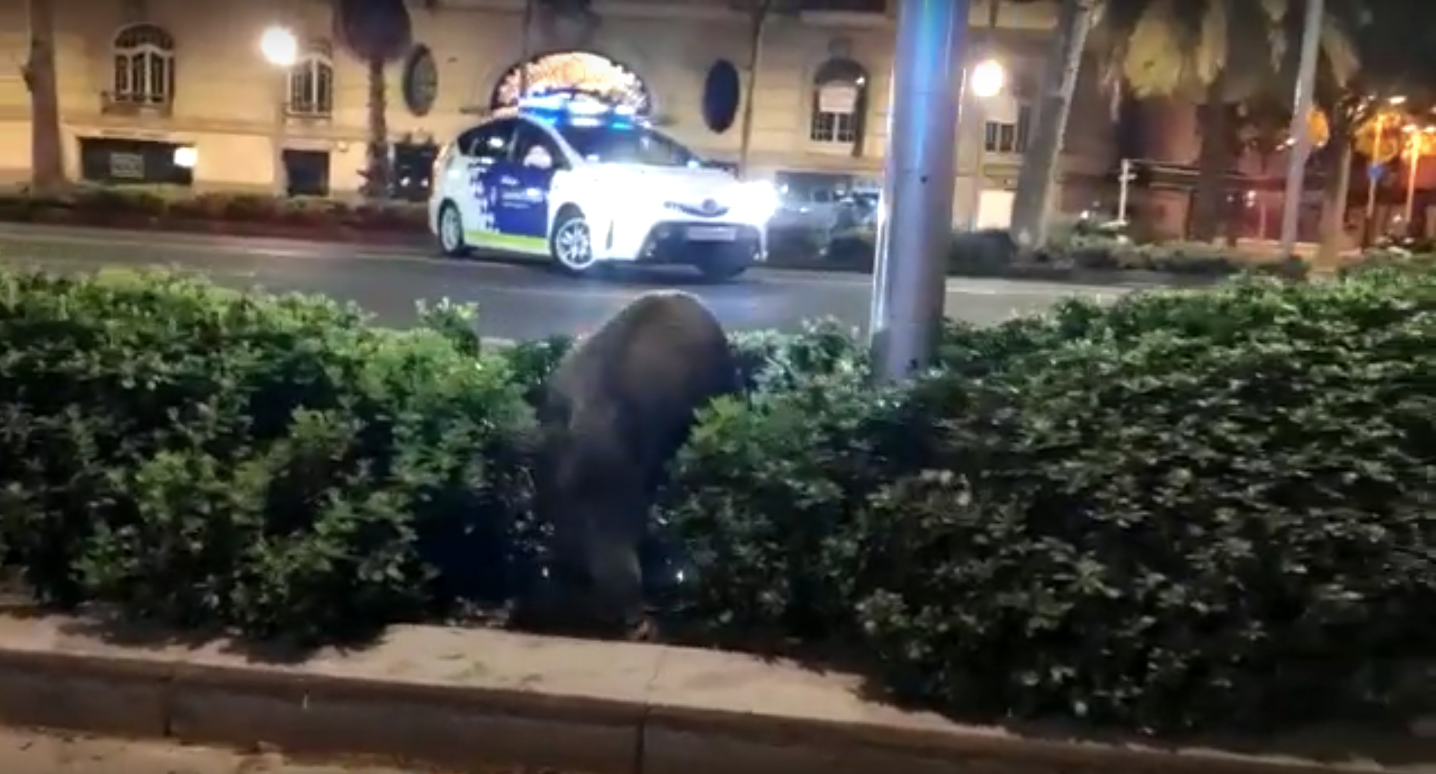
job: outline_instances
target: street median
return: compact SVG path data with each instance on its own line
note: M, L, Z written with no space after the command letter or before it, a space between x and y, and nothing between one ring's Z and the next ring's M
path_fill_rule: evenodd
M1058 735L958 725L932 714L909 712L866 698L857 677L815 672L782 661L686 648L548 638L488 630L395 626L378 644L359 650L326 649L298 658L277 648L257 648L227 639L204 640L83 618L40 616L14 610L0 618L0 723L250 748L276 747L296 756L374 756L436 766L504 765L594 774L752 774L814 772L1142 772L1328 772L1344 770L1436 771L1436 744L1418 737L1370 739L1329 732L1251 746L1217 745L1166 748L1115 740L1080 741Z
M367 250L430 253L435 249L425 202L367 202L243 193L200 193L162 188L123 189L81 186L59 197L37 197L25 191L0 191L0 222L71 228L91 228L254 239L279 239L362 247ZM1281 259L1269 250L1235 249L1231 246L1176 242L1141 246L1064 226L1041 255L1016 262L1016 247L1005 229L955 233L944 261L948 276L1093 284L1149 284L1203 286L1246 271L1289 277L1305 277L1311 266L1296 257ZM875 232L865 228L835 230L814 225L793 224L770 228L766 266L790 271L871 274L875 263Z

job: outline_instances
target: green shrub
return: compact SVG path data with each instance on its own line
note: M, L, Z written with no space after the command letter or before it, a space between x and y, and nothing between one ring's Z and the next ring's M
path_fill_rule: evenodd
M1140 726L1184 726L1215 722L1252 727L1384 709L1402 692L1400 666L1436 645L1436 629L1417 613L1436 601L1436 525L1428 518L1436 466L1436 394L1428 387L1436 366L1436 278L1429 275L1293 287L1253 282L1217 292L1138 297L1104 312L1071 306L1052 322L1083 333L1044 357L1047 366L1021 375L1020 477L1011 479L951 466L945 478L915 476L886 489L869 518L874 531L918 538L891 542L904 563L938 570L900 582L861 603L866 626L899 686L948 705L986 713L1055 714Z
M750 393L711 406L675 465L658 513L696 573L680 591L687 630L733 646L778 638L854 652L891 693L947 712L989 719L1060 717L1151 731L1216 726L1249 730L1304 721L1395 714L1421 693L1411 678L1436 644L1436 520L1436 273L1428 262L1402 259L1310 284L1249 277L1213 290L1135 294L1108 306L1068 300L1048 314L984 328L951 322L944 332L939 369L906 386L873 387L862 341L834 321L792 334L734 334ZM0 272L0 553L48 602L108 602L131 615L317 641L366 632L389 622L443 617L466 602L503 603L538 569L548 535L530 511L530 400L573 342L566 337L485 351L470 307L442 304L421 310L422 327L405 333L372 327L357 311L320 300L235 293L176 276L120 274L81 279Z
M522 555L506 542L527 504L521 453L511 446L529 420L505 363L497 357L474 359L439 333L423 330L400 333L369 327L355 311L321 300L236 294L191 280L161 275L115 275L84 279L3 273L0 277L0 405L8 429L0 443L0 474L6 501L0 523L10 555L42 598L64 604L98 599L134 613L183 623L233 625L251 633L333 638L370 626L441 611L462 596L504 593Z
M23 189L0 196L0 216L20 221L53 220L83 224L135 225L147 219L159 225L182 226L207 221L261 225L305 226L317 229L368 231L382 233L421 233L427 230L427 206L400 201L352 206L338 199L287 197L250 193L200 192L177 186L115 186L77 185L56 198L37 199Z
M1392 710L1408 697L1410 671L1436 644L1436 628L1423 613L1436 599L1436 524L1429 517L1436 484L1436 274L1387 270L1309 286L1251 279L1214 291L1143 294L1107 307L1071 301L1049 315L985 329L952 326L943 351L948 370L906 392L865 393L855 380L823 381L712 411L683 456L669 510L697 564L696 607L710 620L751 632L765 626L799 637L836 637L868 655L893 693L957 713L990 718L1059 716L1147 730L1218 726L1249 729Z
M834 318L806 322L798 333L792 334L769 331L742 331L730 333L730 338L738 357L744 380L751 391L770 392L795 389L806 384L813 378L838 375L850 377L866 373L868 359L865 344L858 339L856 331Z
M536 406L540 398L544 384L563 358L574 346L576 338L567 336L552 336L541 340L513 343L502 352L511 372L529 404Z
M1205 277L1223 277L1247 271L1297 279L1306 278L1310 267L1295 255L1285 260L1258 261L1235 255L1228 247L1196 243L1173 242L1154 244L1138 244L1108 236L1072 231L1051 242L1037 257L1040 264L1053 268L1098 271L1142 271ZM1012 274L1016 250L1008 230L984 229L971 232L954 232L947 260L947 272L954 276L997 277ZM872 271L875 259L874 234L852 232L834 235L821 256L822 265L854 271ZM774 258L780 265L786 253L775 253Z
M863 507L865 497L899 472L919 468L930 456L937 427L924 416L923 405L899 388L874 389L858 371L813 376L793 387L757 393L748 400L724 399L709 409L676 464L661 516L682 541L696 576L687 610L713 636L751 646L755 637L788 636L810 641L850 637L856 577L831 575L835 568L853 566L857 558L850 525Z

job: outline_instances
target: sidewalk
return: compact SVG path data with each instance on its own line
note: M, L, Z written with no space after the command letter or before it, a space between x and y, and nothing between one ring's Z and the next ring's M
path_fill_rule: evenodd
M359 761L321 764L293 760L269 751L243 752L159 742L88 738L80 736L0 729L0 770L9 774L420 774L419 770L406 770ZM496 771L491 774L505 774L509 772Z
M1123 743L1095 743L1023 736L993 727L960 726L931 714L907 712L860 697L857 679L729 653L622 643L601 643L488 631L398 626L378 645L358 652L324 651L300 663L265 659L231 642L192 643L104 630L85 620L15 615L0 617L0 723L251 748L260 743L307 755L375 755L465 770L477 762L596 774L759 774L992 771L1004 774L1198 772L1321 772L1380 769L1436 773L1436 738L1365 740L1327 733L1262 747L1282 751L1281 758L1202 749L1166 750Z

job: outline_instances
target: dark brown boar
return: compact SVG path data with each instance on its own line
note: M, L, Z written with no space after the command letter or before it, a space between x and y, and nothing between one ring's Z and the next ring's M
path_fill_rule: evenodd
M568 353L549 378L538 414L542 442L536 472L536 507L538 518L553 528L549 580L541 615L547 626L627 632L639 638L651 634L645 617L640 549L647 537L652 508L667 468L693 429L697 412L717 397L740 391L737 358L719 321L696 297L680 292L653 292L636 299Z

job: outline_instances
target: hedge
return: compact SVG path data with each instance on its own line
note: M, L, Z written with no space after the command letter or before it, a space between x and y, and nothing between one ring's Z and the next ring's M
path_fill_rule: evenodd
M1028 265L1015 268L1028 271L1110 273L1135 271L1200 278L1223 278L1246 272L1253 272L1295 279L1306 278L1311 267L1299 257L1291 256L1285 259L1239 254L1222 245L1192 242L1136 243L1121 238L1074 232L1054 238ZM988 229L971 232L954 232L947 259L949 275L1008 277L1014 273L1015 245L1007 229ZM823 254L828 265L849 270L871 272L875 261L874 233L857 231L835 235Z
M60 195L47 197L34 196L23 190L0 195L0 220L88 226L155 227L191 230L204 226L262 226L311 231L324 235L426 235L428 230L426 205L402 202L349 204L342 200L311 197L283 197L255 193L195 192L164 186L105 187L101 186L78 186Z
M796 335L738 334L752 394L713 405L678 460L658 514L664 537L680 550L688 581L670 589L674 631L696 643L740 647L793 642L798 654L841 652L896 698L983 721L1057 718L1164 733L1209 728L1256 732L1317 721L1403 716L1424 694L1416 677L1436 642L1436 519L1436 270L1407 260L1313 284L1249 278L1212 290L1139 294L1106 306L1070 300L1051 313L984 329L953 324L945 333L941 367L909 386L873 388L859 342L831 322ZM540 570L546 530L529 517L532 416L526 401L569 343L561 339L484 352L462 307L426 308L424 328L400 333L371 326L358 312L318 299L234 293L171 275L116 275L82 279L0 274L1 541L5 560L50 604L106 603L134 617L316 642L368 634L393 621L447 620L504 605Z

